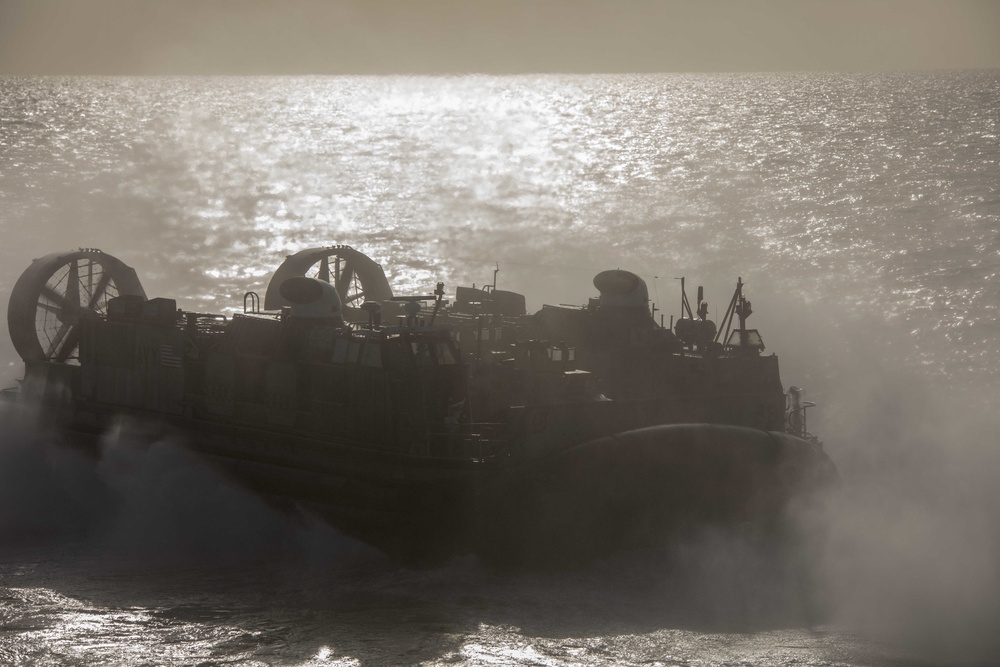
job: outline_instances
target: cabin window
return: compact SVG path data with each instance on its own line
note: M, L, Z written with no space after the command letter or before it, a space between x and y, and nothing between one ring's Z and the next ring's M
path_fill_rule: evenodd
M434 364L430 354L430 350L428 344L422 341L411 341L411 348L414 361L417 366L429 366Z
M487 341L494 340L498 341L501 340L502 328L496 328L492 329L488 328L476 329L475 334L477 340Z
M338 338L335 342L333 349L332 359L333 363L342 364L346 363L348 348L348 340L343 338Z
M442 365L453 365L458 363L458 362L450 346L444 342L440 342L436 344L437 362Z
M757 329L749 329L742 332L738 329L733 331L727 343L727 347L734 348L742 348L744 337L746 346L750 348L754 348L761 352L765 347Z

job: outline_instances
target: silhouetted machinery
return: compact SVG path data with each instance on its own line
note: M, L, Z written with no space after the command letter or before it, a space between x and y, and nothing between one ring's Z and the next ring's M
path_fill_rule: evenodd
M502 563L576 560L670 539L694 525L756 526L765 534L782 535L790 501L813 497L836 481L836 472L816 439L806 432L800 389L788 412L775 355L765 356L759 334L745 325L751 311L740 280L720 329L708 319L701 288L693 314L682 282L682 316L670 330L653 321L643 279L625 270L601 271L593 281L600 295L581 308L547 306L528 315L523 295L494 289L458 288L454 304L446 304L443 283L430 295L395 296L379 264L347 245L303 250L285 259L268 284L262 311L256 293L247 292L242 313L229 317L178 310L174 299L147 298L134 271L110 255L91 249L49 255L34 261L15 284L7 313L11 337L26 366L21 388L4 392L5 398L40 401L49 415L96 455L95 438L121 416L163 422L185 434L191 449L283 509L316 513L340 529L400 558L425 561L468 550Z

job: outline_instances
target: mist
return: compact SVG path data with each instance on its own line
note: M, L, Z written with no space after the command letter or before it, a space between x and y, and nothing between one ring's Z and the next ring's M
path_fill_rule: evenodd
M989 379L935 377L913 363L913 344L909 332L888 327L873 331L876 314L828 304L809 304L794 298L781 300L786 309L772 312L770 299L759 299L768 309L757 324L776 341L786 383L800 381L807 389L807 398L820 404L810 411L810 431L820 434L841 475L842 487L830 497L818 522L826 541L819 565L819 591L834 623L898 648L905 656L953 663L990 661L1000 648L1000 521L1000 495L996 483L1000 472L999 419L995 412Z
M309 515L287 515L267 505L264 500L226 479L186 448L183 438L139 422L121 421L102 435L96 453L64 439L65 435L46 426L46 420L34 405L0 405L0 533L8 544L72 546L103 567L147 569L240 566L277 562L326 568L362 557L381 560L374 551L342 535Z

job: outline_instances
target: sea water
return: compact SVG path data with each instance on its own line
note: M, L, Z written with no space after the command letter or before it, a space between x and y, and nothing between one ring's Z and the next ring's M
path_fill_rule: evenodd
M185 311L233 313L247 290L261 292L284 255L306 247L346 243L380 261L398 295L487 282L526 294L529 306L586 303L599 270L623 267L644 277L659 316L679 315L679 280L705 287L711 318L723 313L737 278L742 278L768 352L780 355L783 382L803 386L817 404L808 422L840 469L844 487L822 518L828 534L809 605L740 548L706 539L672 554L632 552L570 572L495 572L468 557L432 569L404 569L306 516L291 520L223 481L186 454L182 443L126 423L104 436L101 461L85 460L64 447L28 408L0 411L0 663L16 665L480 665L840 665L993 662L1000 656L1000 417L1000 71L929 73L458 77L96 78L0 78L0 305L32 258L60 250L97 246L135 267L148 295L174 297ZM5 387L20 377L21 361L2 335L0 373Z

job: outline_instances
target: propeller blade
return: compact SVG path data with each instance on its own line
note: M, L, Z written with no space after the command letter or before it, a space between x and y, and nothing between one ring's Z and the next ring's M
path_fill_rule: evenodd
M329 261L328 257L323 257L320 262L319 271L317 277L325 282L330 283L330 278Z
M71 357L73 352L79 347L79 326L71 326L59 350L54 360L58 362L64 362Z
M38 307L48 312L57 316L63 312L63 308L59 305L45 302L39 302Z
M348 262L345 266L339 280L337 281L336 286L337 291L343 301L347 300L347 296L355 277L353 266Z
M67 323L63 323L57 331L55 336L50 339L48 348L46 352L46 357L52 360L62 345L64 340L72 327Z
M102 273L102 275L96 287L92 292L86 308L93 311L110 284L112 279L110 273Z
M66 297L69 303L76 307L81 306L80 297L80 289L79 264L78 260L73 260L69 265L69 271L67 276Z
M69 310L73 305L68 301L66 296L55 291L55 289L48 285L44 285L41 290L41 295L43 296L63 310Z

